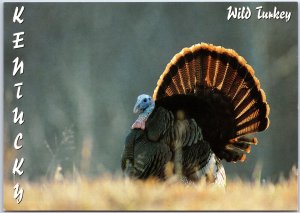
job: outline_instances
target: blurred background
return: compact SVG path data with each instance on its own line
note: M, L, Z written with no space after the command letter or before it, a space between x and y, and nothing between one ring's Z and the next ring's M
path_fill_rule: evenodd
M171 58L183 48L201 42L211 43L233 49L243 56L254 69L264 91L271 109L270 117L271 125L267 131L256 134L260 143L255 146L245 162L233 164L224 163L228 177L239 177L249 180L261 168L261 175L263 179L276 181L280 176L287 176L293 165L297 165L298 148L297 129L297 90L298 24L297 3L245 3L25 3L21 4L4 3L4 145L4 178L12 178L11 171L15 157L25 157L23 180L35 181L52 178L58 169L64 176L77 174L89 177L98 177L108 172L116 176L121 174L120 161L125 139L136 116L131 112L137 96L142 93L152 94L160 75ZM256 6L263 6L264 11L273 11L275 5L279 11L292 11L291 19L287 22L283 20L257 20ZM227 20L228 6L249 6L252 12L250 20ZM13 33L25 31L24 41L25 48L13 50ZM24 61L24 74L12 76L13 66L12 62L17 56ZM13 109L17 106L24 111L25 124L21 125L13 124ZM12 19L15 7L25 5L22 24L13 23ZM13 148L13 140L20 131L24 134L23 148L17 152ZM24 97L18 101L15 96L16 90L12 85L19 82L23 82L22 93Z

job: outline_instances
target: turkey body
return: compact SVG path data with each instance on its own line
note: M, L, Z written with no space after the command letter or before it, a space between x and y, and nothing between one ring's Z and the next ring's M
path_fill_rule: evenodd
M197 181L204 177L207 181L225 185L226 179L224 168L221 163L221 158L229 162L244 161L246 154L250 152L251 145L257 144L256 138L248 138L247 134L265 130L269 124L269 107L265 99L265 95L252 69L243 58L233 51L212 45L202 43L189 48L185 48L172 59L161 76L153 95L155 106L149 117L146 118L144 129L136 128L131 130L126 139L123 153L121 166L124 174L132 178L145 179L153 177L165 180L170 174L178 174L186 181ZM173 165L170 170L167 165Z
M156 107L147 121L145 130L137 129L132 129L127 138L122 160L122 168L129 177L133 177L141 179L146 179L150 177L156 177L163 180L167 178L166 173L166 167L167 163L172 162L173 167L172 174L180 174L184 181L199 181L204 175L210 181L214 181L219 177L219 182L224 186L226 178L224 169L218 158L214 154L209 143L203 137L208 130L204 128L204 133L200 127L197 123L194 115L182 115L190 107L196 107L189 104L189 100L185 100L179 110L168 108L167 102L172 101L165 98L164 102L157 102ZM226 123L226 118L213 115L219 110L213 110L209 105L212 104L206 101L210 99L203 98L203 100L199 99L198 103L201 107L197 109L204 112L206 107L211 111L206 111L206 115L200 116L200 122L210 117L210 121L215 120L215 125L207 122L207 127L215 126L217 129L210 129L215 133L207 135L208 139L213 134L214 138L218 131L218 124L222 124ZM191 97L188 97L192 103L198 102ZM214 117L224 119L222 122L213 118ZM205 169L208 164L209 166Z

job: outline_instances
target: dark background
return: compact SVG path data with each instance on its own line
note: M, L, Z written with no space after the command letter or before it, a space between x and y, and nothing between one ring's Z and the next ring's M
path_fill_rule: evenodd
M254 69L266 94L271 110L270 116L271 124L267 131L256 134L259 140L259 145L253 148L245 163L232 164L224 163L228 177L238 176L250 180L256 168L262 167L261 177L268 180L275 180L282 174L287 176L293 165L297 165L298 146L297 141L297 54L298 36L297 3L245 3L27 3L23 4L5 3L4 8L4 129L4 176L9 179L15 157L25 157L22 179L35 180L51 177L59 164L64 174L78 174L91 177L97 177L107 172L120 175L120 158L125 138L136 116L131 111L138 95L142 93L152 94L160 75L171 58L184 47L188 47L196 43L203 42L211 43L233 49L243 56ZM290 21L280 20L258 20L255 7L262 6L265 11L273 11L275 6L280 10L293 12ZM249 6L252 12L250 20L227 20L227 8L231 6ZM24 41L25 48L14 50L12 42L14 32L25 31ZM12 76L13 66L12 62L17 56L25 62L24 75ZM25 122L22 126L13 124L12 110L17 106L24 111ZM25 6L23 24L12 23L12 19L15 6ZM13 150L13 141L18 132L24 133L23 148L18 151ZM23 82L22 92L24 97L18 101L15 96L16 92L13 84Z

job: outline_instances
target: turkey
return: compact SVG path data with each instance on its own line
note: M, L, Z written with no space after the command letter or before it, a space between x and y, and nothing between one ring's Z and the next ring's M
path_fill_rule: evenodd
M184 181L197 181L204 177L208 182L225 185L226 175L220 160L224 159L229 162L245 161L246 154L250 152L251 145L257 145L257 139L249 137L249 134L265 130L269 125L269 109L264 91L260 87L259 81L254 75L254 71L244 58L240 56L233 50L210 44L202 43L184 49L174 56L163 72L158 81L152 97L145 94L139 95L133 111L139 115L125 141L125 146L122 156L121 166L125 175L132 178L145 179L152 177L164 180L171 174L176 174Z

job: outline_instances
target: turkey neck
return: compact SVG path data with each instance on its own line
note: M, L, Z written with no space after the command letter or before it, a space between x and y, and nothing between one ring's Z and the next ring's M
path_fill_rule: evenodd
M155 107L155 104L152 100L151 103L142 113L140 113L137 120L146 122L148 118L151 114L153 111Z

